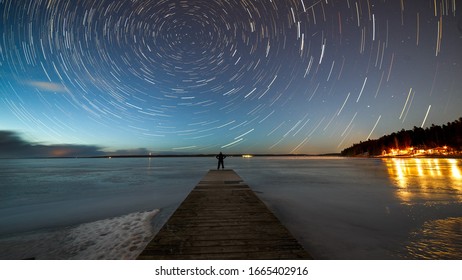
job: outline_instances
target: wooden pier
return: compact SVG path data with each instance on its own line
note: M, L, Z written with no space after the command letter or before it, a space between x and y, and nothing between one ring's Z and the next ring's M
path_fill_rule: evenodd
M178 259L187 260L212 259L216 260L233 259L310 259L310 256L290 233L266 206L233 170L210 170L191 192L140 255L137 259L158 259L171 260Z

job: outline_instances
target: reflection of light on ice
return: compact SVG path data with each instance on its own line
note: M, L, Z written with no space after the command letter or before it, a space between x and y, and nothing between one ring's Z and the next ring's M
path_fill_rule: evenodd
M413 238L409 244L405 246L408 255L413 258L418 259L458 259L462 258L462 245L460 242L460 236L462 236L462 220L461 216L456 218L449 218L430 221L426 221L421 228L412 233Z
M460 180L462 179L462 175L460 170L457 164L457 160L453 159L450 159L448 160L451 166L451 170L452 174L453 177Z
M417 169L419 176L423 176L424 174L422 166L421 161L420 159L416 159L416 160Z
M458 165L460 161L453 159L429 159L394 158L386 160L388 172L391 178L396 184L398 188L397 195L402 201L409 201L413 199L423 198L432 200L437 196L442 197L448 192L458 192L462 197L462 174Z
M397 176L398 179L400 184L399 185L404 188L406 187L406 180L404 174L407 173L405 169L405 165L403 164L402 160L392 159L394 160L394 164Z
M411 193L406 190L407 186L407 178L406 174L409 172L406 169L406 165L402 159L398 159L394 158L390 160L392 160L392 165L388 160L387 164L387 168L390 175L390 177L395 178L397 185L400 189L398 193L399 193L399 197L403 200L407 201L407 198Z

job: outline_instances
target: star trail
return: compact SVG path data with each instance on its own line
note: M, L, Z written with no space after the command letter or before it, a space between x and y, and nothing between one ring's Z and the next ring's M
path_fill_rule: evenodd
M357 142L375 138L394 131L449 122L461 117L462 93L462 32L461 3L455 0L239 0L99 0L0 0L0 130L18 132L31 142L46 144L99 145L108 151L138 149L155 152L213 153L222 150L227 153L318 153L337 152Z

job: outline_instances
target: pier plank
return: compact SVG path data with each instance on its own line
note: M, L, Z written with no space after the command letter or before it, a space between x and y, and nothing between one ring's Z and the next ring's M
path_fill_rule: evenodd
M210 170L191 192L153 239L138 257L138 259L163 259L168 260L179 259L311 259L309 255L292 235L240 177L234 170Z

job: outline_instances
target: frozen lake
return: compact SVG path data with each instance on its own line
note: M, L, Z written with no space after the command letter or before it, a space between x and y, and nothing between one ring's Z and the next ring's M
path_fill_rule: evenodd
M227 157L224 167L234 169L252 188L316 259L462 259L462 161L458 159L363 159L312 157L263 157L245 158ZM49 259L133 259L208 170L216 167L216 160L212 158L132 158L128 159L62 159L0 160L0 259L21 259L26 258Z

